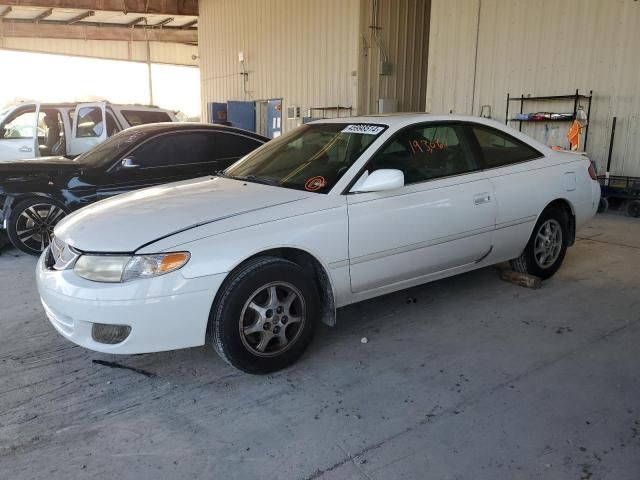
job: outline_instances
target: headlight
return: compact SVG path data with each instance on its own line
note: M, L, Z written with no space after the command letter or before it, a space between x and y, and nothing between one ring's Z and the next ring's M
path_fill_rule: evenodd
M158 276L177 270L186 264L191 256L188 252L174 252L174 253L126 256L116 255L82 255L77 261L74 267L74 271L79 277L98 282L107 282L112 283L125 282L137 279Z
M125 268L132 256L90 255L82 255L77 261L74 267L74 272L79 276L86 279L98 282L121 282L122 276Z

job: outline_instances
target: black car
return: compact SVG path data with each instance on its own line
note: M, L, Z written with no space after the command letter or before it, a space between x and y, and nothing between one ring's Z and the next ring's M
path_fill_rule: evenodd
M1 230L15 247L27 253L37 255L47 247L53 227L68 213L96 201L140 188L213 174L225 168L266 142L268 138L237 128L207 124L187 123L160 123L130 128L115 135L73 160L62 157L51 157L43 159L0 162L0 214Z

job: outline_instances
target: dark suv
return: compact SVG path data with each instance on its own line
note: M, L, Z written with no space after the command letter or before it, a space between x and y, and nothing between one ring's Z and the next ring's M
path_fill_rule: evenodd
M24 252L37 255L47 247L53 227L68 213L96 201L133 190L160 184L215 174L268 141L266 137L236 128L199 123L159 123L130 128L115 135L73 160L62 157L0 162L0 234L5 234L13 245Z

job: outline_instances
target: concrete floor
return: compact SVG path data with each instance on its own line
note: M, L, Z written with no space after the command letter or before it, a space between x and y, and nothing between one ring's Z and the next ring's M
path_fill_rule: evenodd
M335 329L323 327L301 362L289 370L265 377L243 375L221 362L209 347L158 354L112 357L87 351L62 339L46 321L32 282L35 259L5 250L0 258L0 479L136 478L281 479L587 479L638 480L640 470L640 221L616 215L603 215L581 231L577 245L570 249L561 272L536 291L500 281L493 267L342 309ZM113 369L92 360L115 361L144 371Z

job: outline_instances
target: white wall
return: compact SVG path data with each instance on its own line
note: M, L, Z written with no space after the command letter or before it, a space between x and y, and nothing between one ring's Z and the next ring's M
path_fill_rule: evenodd
M640 2L627 0L432 0L432 7L426 106L428 111L436 113L449 112L479 114L481 105L491 105L494 118L505 121L506 94L539 96L573 93L577 87L582 91L594 91L587 151L598 163L600 172L605 168L609 144L611 120L614 115L618 116L612 166L612 174L640 176ZM570 111L573 105L531 104L534 110L556 109ZM563 135L568 125L562 124Z
M207 102L225 102L229 100L260 100L272 98L283 98L283 113L287 106L299 106L303 116L311 106L351 106L357 109L357 84L360 0L207 0L199 2L199 38L203 115L206 119ZM244 51L248 79L245 93L238 58L238 51ZM295 126L300 122L283 119L285 130Z

